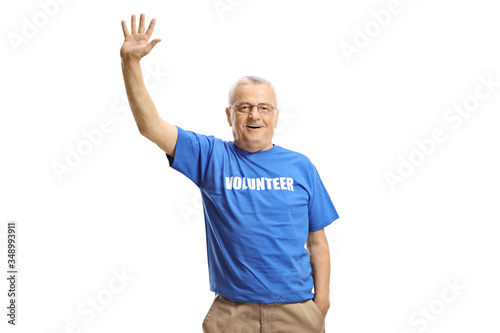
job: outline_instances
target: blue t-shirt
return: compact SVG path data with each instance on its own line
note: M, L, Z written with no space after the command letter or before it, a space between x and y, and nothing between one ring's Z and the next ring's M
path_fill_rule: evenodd
M299 302L314 298L310 257L305 245L309 232L319 230L327 226L339 217L315 167L306 156L276 145L265 151L250 152L240 148L231 142L185 130L177 126L178 136L174 159L167 154L170 166L188 177L200 188L204 210L210 290L236 302L265 303L282 303Z

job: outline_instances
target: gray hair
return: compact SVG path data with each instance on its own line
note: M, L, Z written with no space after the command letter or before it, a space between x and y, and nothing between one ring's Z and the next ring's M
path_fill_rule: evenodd
M236 90L240 85L247 84L267 84L272 89L274 96L276 104L275 107L277 107L277 95L273 85L267 80L260 77L254 76L244 76L235 82L231 88L230 88L228 96L228 101L229 105L233 105L232 104L236 99L236 95L235 97Z

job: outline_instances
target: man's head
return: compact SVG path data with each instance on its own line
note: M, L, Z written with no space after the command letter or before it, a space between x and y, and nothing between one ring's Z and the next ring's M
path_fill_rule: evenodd
M252 152L269 149L273 147L272 140L277 123L279 112L277 108L277 97L274 88L270 82L264 79L254 76L245 76L237 81L232 87L229 92L229 105L226 109L227 120L232 129L235 144L241 148ZM242 107L244 103L248 103L247 107ZM269 107L269 114L265 113ZM261 104L260 108L255 105Z

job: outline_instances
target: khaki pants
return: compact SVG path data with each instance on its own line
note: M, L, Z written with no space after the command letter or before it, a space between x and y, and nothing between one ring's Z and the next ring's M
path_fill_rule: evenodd
M213 302L203 322L202 327L204 333L325 333L325 319L322 313L313 300L293 303L269 303L271 304L259 303L233 302L217 293Z

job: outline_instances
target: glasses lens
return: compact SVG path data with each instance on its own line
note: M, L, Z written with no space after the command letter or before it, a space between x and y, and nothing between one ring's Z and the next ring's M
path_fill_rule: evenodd
M248 113L246 112L250 112L252 108L252 105L248 103L242 103L238 105L238 111Z
M271 112L272 106L270 104L264 103L262 103L258 105L259 111L262 113L267 114Z

